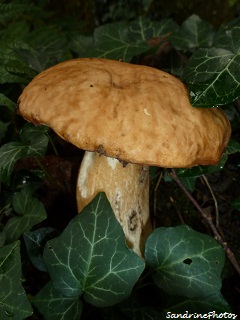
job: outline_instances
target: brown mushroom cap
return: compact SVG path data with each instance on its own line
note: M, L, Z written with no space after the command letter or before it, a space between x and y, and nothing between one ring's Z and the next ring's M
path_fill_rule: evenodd
M230 137L231 131L229 122L223 111L218 108L203 109L192 107L189 101L189 94L187 88L181 81L167 73L150 67L103 59L80 58L58 64L40 73L25 89L19 99L19 113L27 120L37 124L43 124L52 128L60 136L83 150L97 151L111 157L124 161L134 163L140 163L164 167L189 167L200 164L206 165L218 163Z

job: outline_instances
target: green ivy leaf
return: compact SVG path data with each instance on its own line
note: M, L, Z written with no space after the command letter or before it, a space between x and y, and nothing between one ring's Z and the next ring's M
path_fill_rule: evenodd
M144 269L144 262L137 254L127 247L125 237L121 227L114 215L110 205L104 193L99 193L89 205L85 208L81 214L73 218L62 234L57 238L49 241L46 246L43 256L55 288L65 295L73 297L83 295L86 301L96 306L100 307L114 305L129 296L134 285Z
M140 18L130 23L122 22L107 24L95 29L94 34L94 43L87 54L87 56L92 56L118 60L122 60L129 62L133 57L142 53L151 48L148 42L151 38L160 37L176 29L176 23L169 19L164 19L159 23L151 21L145 18L140 17Z
M139 18L128 25L129 35L130 39L131 39L135 42L139 40L140 39L145 41L146 43L151 39L164 36L171 33L177 29L178 29L178 25L171 19L161 19L163 20L157 22L141 17L139 17Z
M239 49L240 45L240 41L238 37L239 28L239 23L235 25L230 23L228 26L225 25L219 28L214 37L212 46L216 48L222 48L228 50L230 49L233 52L237 53Z
M195 190L196 182L197 177L184 177L184 176L180 178L181 181L190 192L193 192Z
M44 155L47 149L48 142L48 138L45 133L46 131L45 127L36 127L28 122L23 128L20 137L21 141L16 141L8 143L4 145L0 148L0 181L4 183L9 184L11 175L14 165L19 158L28 157L40 157Z
M88 51L89 53L93 49L95 45L93 36L84 36L80 34L78 33L80 32L73 32L69 33L69 41L68 46L73 52L77 54L78 57L85 57L89 56Z
M66 296L62 294L57 290L53 286L50 281L43 289L39 291L32 301L34 306L36 306L39 311L44 317L45 320L79 320L81 316L82 310L82 302L78 296Z
M227 312L231 312L231 309L226 301L223 297L219 291L206 297L188 298L179 297L175 296L169 296L168 303L172 307L165 308L165 313L169 312L174 313L181 313L186 315L185 319L186 318L190 318L190 314L199 313L207 313L209 312L213 319L216 313ZM170 317L170 313L166 314Z
M129 32L129 25L125 22L117 22L119 23L107 24L95 29L94 34L94 47L86 54L89 56L119 60L123 60L127 62L131 60L134 56L148 50L149 47L145 40L141 38L137 39L131 39Z
M11 142L4 145L0 148L0 181L4 183L9 184L11 175L13 168L13 167L17 160L25 156L26 152L26 148L27 147L20 142Z
M201 166L201 165L190 168L187 168L175 169L176 172L179 177L199 177L204 174L212 174L218 172L223 169L228 157L227 153L224 153L218 165Z
M121 312L131 319L132 320L157 320L162 319L161 314L158 310L152 307L148 306L143 306L135 299L127 299L127 300L123 302L120 306Z
M19 50L16 50L21 58L23 58L26 63L31 66L31 68L38 72L40 72L53 65L59 62L73 58L68 48L68 44L66 34L60 30L60 28L53 25L48 25L37 28L26 37L25 42L30 44L32 49L26 51L19 48Z
M5 106L10 110L8 111L15 111L16 107L15 103L11 100L5 95L1 93L0 94L0 105Z
M26 319L28 317L32 315L32 309L21 283L21 271L20 248L20 243L21 242L17 241L13 243L0 248L0 288L1 286L0 295L0 320L7 320L11 319L16 320Z
M229 154L233 154L239 152L240 150L240 143L238 141L231 139L228 144L226 152Z
M46 134L48 132L49 128L45 126L38 126L38 127L30 123L26 123L22 129L20 134L20 138L23 144L24 143L27 147L26 152L26 156L31 157L42 157L46 153L48 142L48 138Z
M189 84L191 102L194 106L205 107L211 107L226 104L235 100L240 96L240 76L238 71L240 66L240 27L234 27L233 29L228 31L229 43L232 42L228 49L220 48L204 48L198 50L193 54L183 72L183 80Z
M47 272L47 269L43 259L43 250L47 240L52 234L54 230L54 229L49 227L47 228L41 228L37 230L30 232L26 232L24 235L24 239L28 253L30 259L34 266L39 270Z
M210 47L212 43L213 39L214 32L213 31L213 27L206 21L201 20L197 15L192 15L184 22L180 29L173 33L169 38L169 40L172 44L177 50L182 50L184 51L191 50L203 47Z
M25 232L29 231L33 226L47 218L47 215L44 207L42 203L38 199L33 196L34 189L31 184L24 188L19 192L15 193L13 197L13 207L18 215L9 219L5 225L4 229L6 237L6 243L9 243L18 239Z
M169 294L184 296L191 298L198 297L205 297L220 291L221 287L221 273L224 263L224 252L220 245L210 236L197 232L185 225L166 228L158 228L151 234L147 240L145 253L146 263L151 269L153 278L155 282L158 286Z

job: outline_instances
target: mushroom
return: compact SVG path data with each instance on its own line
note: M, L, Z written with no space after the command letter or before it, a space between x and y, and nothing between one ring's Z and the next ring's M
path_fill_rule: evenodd
M81 164L77 181L77 204L80 211L93 199L98 192L105 192L116 216L124 231L128 245L139 255L143 256L145 240L151 231L151 225L149 213L149 166L155 166L173 168L186 168L198 165L218 164L230 138L231 128L228 120L224 112L218 108L205 109L192 107L189 101L189 94L185 84L172 75L151 67L110 60L94 58L79 58L60 63L44 71L34 78L30 84L25 88L19 99L18 106L19 113L27 120L37 125L43 124L52 128L59 136L80 148L86 150L83 160Z

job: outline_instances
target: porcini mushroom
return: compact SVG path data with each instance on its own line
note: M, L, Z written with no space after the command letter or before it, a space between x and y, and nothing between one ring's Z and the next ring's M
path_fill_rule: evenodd
M128 245L139 255L143 255L144 242L151 230L148 203L149 184L148 169L150 165L171 168L191 167L197 165L217 164L230 138L231 130L229 122L223 111L218 108L203 109L192 107L189 101L189 96L187 88L180 80L169 74L154 68L110 60L93 58L80 58L60 63L40 73L24 90L19 99L19 112L25 119L38 125L43 124L52 128L59 136L80 148L86 150L80 169L77 184L77 199L79 211L94 198L97 193L101 191L105 192L116 216L123 228Z

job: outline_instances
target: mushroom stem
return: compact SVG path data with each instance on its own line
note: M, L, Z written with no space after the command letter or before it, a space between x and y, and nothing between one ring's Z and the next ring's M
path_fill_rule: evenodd
M123 228L128 246L136 252L139 256L143 257L145 240L152 230L150 219L149 208L149 167L144 165L134 164L129 163L125 166L116 159L107 157L94 152L85 152L80 168L77 183L77 191L76 189L78 211L81 212L84 207L96 196L98 192L105 192L117 219Z

